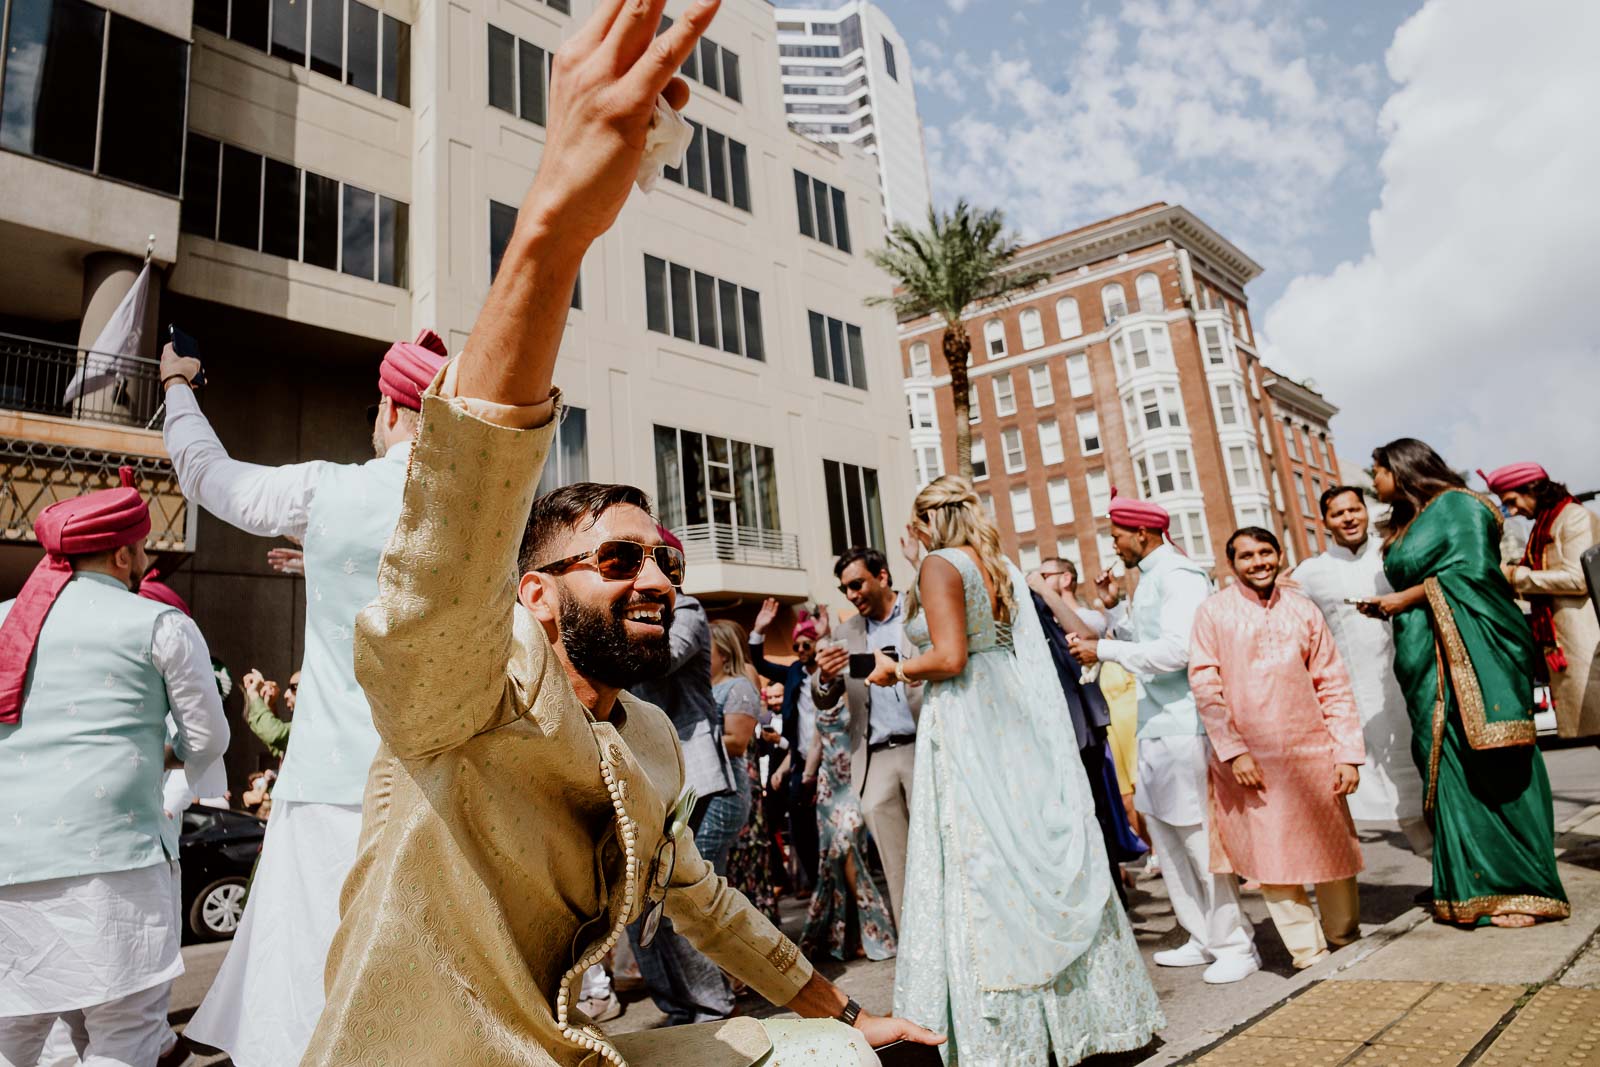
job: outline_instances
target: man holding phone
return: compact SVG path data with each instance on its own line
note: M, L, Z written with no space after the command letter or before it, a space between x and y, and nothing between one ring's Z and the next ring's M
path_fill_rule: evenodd
M1289 580L1321 609L1350 676L1363 729L1367 760L1359 789L1348 798L1350 814L1357 820L1398 822L1413 851L1425 856L1431 851L1431 837L1423 813L1423 787L1410 753L1411 725L1404 696L1395 673L1392 624L1365 606L1394 591L1383 571L1380 536L1372 527L1363 493L1354 486L1335 486L1320 497L1322 519L1332 542L1327 551L1301 562Z
M865 680L875 665L873 653L879 649L896 656L903 639L903 597L893 589L886 556L874 547L851 547L834 564L840 589L859 614L836 627L834 645L818 651L813 697L817 710L831 710L842 698L848 701L852 747L851 778L884 866L892 911L898 925L902 906L917 723L923 693L920 685L869 686Z

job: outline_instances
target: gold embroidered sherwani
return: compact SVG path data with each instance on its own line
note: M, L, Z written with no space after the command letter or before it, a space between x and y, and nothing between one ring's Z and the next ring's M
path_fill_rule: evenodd
M576 1008L581 976L647 907L644 894L684 773L676 732L662 710L624 695L608 721L594 721L581 705L541 626L516 601L517 550L556 423L520 430L482 420L452 396L453 366L425 399L399 522L382 561L379 598L358 617L355 665L382 741L369 776L358 858L343 889L340 926L326 963L327 1003L303 1064L443 1067L623 1063L622 1056ZM812 968L792 944L699 856L687 829L678 838L665 914L697 948L775 1004L788 1002L811 977ZM502 409L489 414L502 424L525 409ZM664 1062L629 1043L641 1063Z

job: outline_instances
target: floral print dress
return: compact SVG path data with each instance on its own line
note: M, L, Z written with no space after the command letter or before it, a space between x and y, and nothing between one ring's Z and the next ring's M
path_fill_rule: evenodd
M848 705L842 700L834 709L816 711L816 727L823 752L817 779L816 807L820 849L818 879L801 938L801 949L813 959L825 952L841 961L862 954L872 960L890 959L896 955L895 928L887 907L868 870L864 851L865 819L852 785ZM846 858L853 856L857 882L853 893L847 881Z

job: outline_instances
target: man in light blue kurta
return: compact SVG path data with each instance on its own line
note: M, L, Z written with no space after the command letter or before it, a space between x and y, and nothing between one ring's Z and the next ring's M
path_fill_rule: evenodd
M365 782L378 742L367 700L354 676L353 642L355 615L377 595L378 562L396 522L422 393L446 359L444 344L429 330L414 344L396 343L384 357L373 443L377 457L361 465L316 461L272 468L231 459L200 409L190 385L200 364L166 349L161 366L168 410L164 437L185 496L233 526L260 536L290 536L303 544L307 599L303 661L293 731L278 780L265 848L238 931L209 993L186 1030L186 1037L228 1051L237 1067L278 1067L299 1062L322 1009L325 959L339 919L339 893L357 850Z
M1120 603L1120 594L1107 572L1099 582L1102 600L1112 608L1110 637L1072 641L1078 658L1083 663L1116 662L1136 677L1140 687L1136 808L1142 814L1178 923L1190 935L1186 945L1154 955L1158 966L1208 966L1203 978L1213 984L1235 982L1260 969L1251 924L1243 912L1234 875L1212 875L1209 860L1208 819L1208 743L1188 682L1187 670L1192 619L1212 590L1207 571L1165 540L1170 518L1160 505L1118 498L1111 506L1114 548L1126 565L1139 568L1139 578L1130 609Z
M201 774L225 752L229 735L205 642L186 614L132 593L147 565L143 542L150 528L148 510L135 489L127 486L62 501L41 512L35 528L46 555L15 600L0 605L0 1063L34 1064L56 1020L63 1021L85 1065L153 1064L175 1041L166 1021L171 981L182 972L177 826L161 809L162 767L187 764ZM177 730L169 749L166 728L169 712Z

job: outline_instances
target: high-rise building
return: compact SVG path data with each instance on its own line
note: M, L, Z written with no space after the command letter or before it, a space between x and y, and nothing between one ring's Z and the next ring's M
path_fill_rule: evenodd
M859 145L878 159L884 216L892 223L924 224L931 201L922 128L916 105L911 58L905 42L886 15L867 0L852 0L832 10L778 7L776 13L784 106L792 125L813 140Z
M1338 410L1314 391L1264 367L1255 346L1245 288L1262 268L1186 208L1159 203L1028 245L1016 257L1014 269L1045 272L1044 282L1003 302L969 308L964 321L972 340L970 408L975 486L1000 528L1004 548L1025 570L1054 555L1071 560L1091 575L1114 563L1107 510L1114 491L1161 503L1173 515L1172 538L1190 556L1216 566L1229 535L1241 525L1267 526L1279 534L1292 561L1325 548L1316 499L1338 480L1338 464L1327 422ZM954 468L953 406L941 347L943 320L927 317L900 323L912 445L918 485Z
M281 678L297 665L305 585L270 572L264 544L182 504L159 433L156 326L178 325L200 342L209 377L200 402L235 457L261 463L368 459L378 363L388 344L432 326L459 352L485 296L544 145L550 55L593 8L588 0L459 0L451 5L369 0L195 0L163 5L140 0L8 0L0 153L0 598L13 595L40 554L31 521L50 500L115 481L118 464L132 463L159 505L152 542L220 657L238 673L255 665ZM590 249L573 295L557 377L567 408L546 485L586 478L645 486L690 555L687 585L714 609L751 612L761 597L838 599L830 566L837 551L863 541L888 548L910 502L894 314L862 303L891 284L861 253L883 240L875 161L854 146L818 144L787 128L770 6L758 0L727 0L690 66L695 137L685 162L647 195L633 194L616 226ZM66 384L142 265L148 242L155 279L141 357L118 362L113 382L80 401L63 402Z

